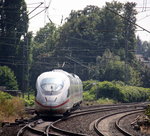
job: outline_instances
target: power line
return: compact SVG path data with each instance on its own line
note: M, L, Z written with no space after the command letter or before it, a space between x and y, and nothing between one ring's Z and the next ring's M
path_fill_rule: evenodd
M30 3L26 5L34 5L42 3L40 2L36 3Z
M30 12L27 14L29 15L33 12L43 4L43 2L42 2Z
M105 8L107 9L113 13L119 16L127 21L132 24L140 28L149 33L150 33L150 31L135 23L131 21L125 17L124 17L113 10L107 7Z
M29 20L30 20L44 11L49 7L46 7L46 8L40 11L36 14L29 18Z
M65 56L66 58L82 66L88 69L89 69L89 67L85 65L79 61L78 61L74 58L69 56Z

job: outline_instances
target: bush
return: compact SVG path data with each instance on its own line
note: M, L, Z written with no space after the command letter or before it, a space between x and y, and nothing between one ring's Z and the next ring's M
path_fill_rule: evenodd
M19 116L23 114L24 108L24 103L21 99L17 97L13 97L13 98L6 101L3 101L1 104L0 111L4 113L5 117L15 116Z
M29 95L25 94L24 99L23 97L25 104L25 106L33 106L35 101L35 97L34 94L30 94L30 99L28 101L28 96Z
M89 91L92 87L98 83L98 81L94 80L87 80L89 81L84 81L83 84L83 90L85 91Z
M86 91L87 92L83 92L83 97L85 101L94 101L96 99L94 94L90 94L90 92Z
M105 98L101 98L96 101L100 104L114 104L118 102L112 99Z
M17 118L22 117L24 113L24 101L17 97L13 97L6 93L0 91L0 122L6 121L10 121L14 120L13 121Z
M90 100L88 101L97 100L103 98L103 99L107 98L108 99L112 99L119 102L139 102L146 101L150 99L150 88L145 88L132 86L128 86L126 85L122 82L117 81L109 82L110 81L97 82L94 84L93 85L93 81L86 81L86 86L83 86L89 89L88 91L84 92L84 100Z
M12 99L12 96L10 94L0 91L0 103L1 103L6 100L11 99Z
M145 114L150 118L150 105L148 105L145 110Z
M100 82L97 87L96 90L97 99L98 98L103 98L101 97L108 98L116 100L120 99L122 96L121 97L122 94L120 92L120 88L116 87L118 86L110 82L106 81L102 82Z
M129 86L120 86L120 89L123 96L121 102L138 102L147 101L150 96L150 89L146 88L139 87Z
M18 90L18 86L15 75L14 74L14 73L9 67L5 66L0 66L0 86L5 86L8 88L6 89L11 89Z

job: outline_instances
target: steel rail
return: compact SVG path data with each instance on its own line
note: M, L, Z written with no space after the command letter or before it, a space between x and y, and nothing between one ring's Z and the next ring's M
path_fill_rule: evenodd
M69 135L86 136L87 136L87 134L77 133L72 132L61 129L56 127L55 125L60 122L67 119L75 117L84 115L89 114L100 112L111 111L109 110L114 110L118 109L122 105L121 109L122 108L126 108L137 107L145 107L145 104L150 104L148 103L131 103L127 104L123 104L115 105L110 105L110 107L94 106L93 107L95 108L87 109L89 108L80 111L76 111L70 114L72 115L68 116L67 116L61 119L57 120L52 123L52 122L47 126L45 131L40 131L36 129L33 128L31 124L35 124L33 123L39 121L37 120L33 121L27 124L18 131L17 136L21 136L25 131L26 130L33 131L31 132L36 133L41 135L52 136L56 136L60 135L59 133L61 133ZM51 129L55 131L53 132L57 132L55 133L53 133L49 131ZM106 106L108 105L103 105ZM58 132L58 135L57 133Z
M38 120L34 120L36 121L33 121L27 124L18 131L17 136L22 136L25 131L27 130L35 134L44 135L46 135L46 133L47 132L43 131L33 128L32 126L34 123L34 127L37 125Z
M145 110L141 110L133 112L132 112L123 116L120 118L119 117L119 121L118 119L115 123L116 128L122 133L127 136L132 136L134 135L130 133L124 129L120 126L119 125L120 121L124 118L130 115L143 112Z
M134 110L121 111L121 112L117 112L117 113L109 114L109 115L104 116L95 121L95 123L94 123L94 129L97 134L101 136L106 136L103 134L104 133L99 130L98 126L101 121L109 117L111 117L111 116L117 115L117 114L121 114L126 112L133 112L136 111L137 112L137 110L139 110L139 109L134 109ZM128 132L126 133L127 134L127 136L131 136L131 135L128 135ZM141 109L140 109L141 110Z
M62 134L67 134L68 136L68 134L72 135L83 136L87 136L87 134L77 133L76 133L62 129L59 128L55 126L55 125L64 120L79 116L82 116L87 114L91 114L99 112L102 112L115 110L119 108L121 109L127 108L142 107L142 108L146 106L143 106L143 104L139 105L139 103L136 105L131 104L127 105L129 104L124 105L120 108L120 104L119 106L115 106L107 108L102 108L102 107L90 109L83 110L72 113L70 116L66 117L65 117L54 122L50 124L49 129L51 129L57 132L64 133Z
M17 136L21 136L24 132L27 127L27 125L26 125L20 129L17 134Z

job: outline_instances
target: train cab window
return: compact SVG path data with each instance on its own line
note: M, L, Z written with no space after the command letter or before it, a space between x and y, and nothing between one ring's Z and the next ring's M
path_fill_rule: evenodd
M46 78L42 80L40 85L41 85L42 90L43 88L43 93L46 95L56 95L60 93L62 88L63 88L64 84L64 81L60 79L56 78Z

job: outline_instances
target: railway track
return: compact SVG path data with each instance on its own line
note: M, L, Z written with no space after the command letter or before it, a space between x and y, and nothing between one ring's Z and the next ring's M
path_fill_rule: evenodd
M129 136L138 135L132 132L127 131L124 125L124 121L128 116L135 115L137 116L143 113L145 111L143 110L136 110L138 111L134 111L126 114L120 118L115 122L116 128L122 133ZM131 123L130 122L130 124L131 124Z
M122 127L121 123L123 119L123 118L127 117L128 114L133 114L140 111L144 109L145 103L138 103L134 104L127 104L119 105L101 106L97 106L93 108L85 109L78 111L73 112L70 116L67 116L59 119L53 120L44 121L40 120L37 120L26 125L18 132L17 136L26 136L26 133L30 133L38 135L51 136L61 136L59 135L66 136L86 136L90 135L94 136L101 135L108 135L113 136L111 132L116 131L114 132L118 131L119 136L125 135L127 134L122 134L119 130L123 131L124 130ZM108 128L110 132L109 134L99 131L99 127L102 122L101 123L102 118L106 118L108 117L111 121L111 119L116 120L112 126L110 130L108 126L104 129Z
M130 133L121 126L120 123L123 118L128 116L132 114L135 114L143 112L145 110L137 109L135 110L131 110L123 111L116 113L110 114L102 117L96 120L94 124L94 128L98 135L105 136L117 136L115 135L122 136L134 136L134 134L132 133Z

